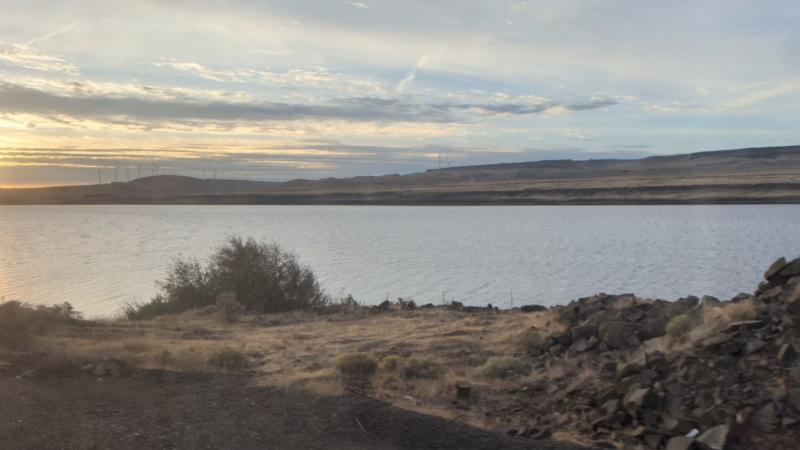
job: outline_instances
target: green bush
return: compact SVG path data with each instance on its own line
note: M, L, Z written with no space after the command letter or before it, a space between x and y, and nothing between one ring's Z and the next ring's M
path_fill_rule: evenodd
M329 303L329 297L324 293L311 269L300 264L294 255L281 249L277 244L259 242L251 238L245 240L233 236L217 249L205 266L192 259L175 261L165 280L158 283L160 291L151 302L143 304L128 304L122 312L128 319L149 319L160 315L178 313L191 309L215 304L220 294L230 292L246 311L266 313L321 307Z
M350 353L338 357L335 364L338 371L343 375L349 377L366 378L370 376L376 371L378 364L374 358L365 353Z
M442 372L441 366L436 362L430 359L416 358L409 358L403 365L402 371L404 378L409 379L415 378L432 379L438 378Z
M516 375L524 374L528 372L528 367L522 360L514 357L502 356L504 357L494 357L488 360L480 369L482 375L489 378L503 378Z
M670 319L665 328L666 334L673 338L679 338L689 333L695 327L695 321L689 315L681 314Z
M229 371L240 371L248 369L250 366L250 361L246 355L241 351L229 347L225 347L211 355L208 361L210 365L215 367Z

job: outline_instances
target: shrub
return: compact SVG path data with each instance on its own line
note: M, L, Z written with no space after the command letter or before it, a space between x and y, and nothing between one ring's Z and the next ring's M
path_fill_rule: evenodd
M216 303L217 308L221 319L226 322L232 323L237 321L244 307L236 300L235 295L228 293L222 293L219 297Z
M233 371L241 371L250 367L250 362L247 356L241 351L229 347L225 347L211 355L208 361L210 365L224 370Z
M409 379L415 378L434 379L438 378L442 374L442 369L440 365L431 359L409 358L403 366L403 374L404 378Z
M532 328L517 335L514 340L514 344L518 351L525 354L533 356L540 354L544 350L546 339L542 332Z
M400 358L396 355L388 355L383 357L379 363L379 369L383 371L387 371L394 370L397 368Z
M503 356L505 357L494 357L488 360L480 369L481 374L486 377L493 378L502 378L527 373L528 369L527 365L520 359L513 357Z
M695 322L688 314L682 314L674 317L667 323L665 330L667 335L673 338L679 338L689 333L695 327Z
M161 290L151 302L144 304L130 304L125 306L123 313L128 319L148 319L159 315L179 313L190 309L214 305L221 293L231 293L246 311L266 313L315 308L329 304L329 299L322 289L311 269L300 264L295 255L285 251L276 244L259 242L251 238L244 240L238 237L232 237L219 247L204 266L194 259L176 260L165 279L157 284Z
M15 347L23 345L29 341L32 335L43 332L49 327L55 324L79 320L81 316L74 309L70 303L50 306L39 305L35 307L18 301L9 301L0 304L0 345L8 347Z
M338 357L336 361L336 367L339 372L348 377L366 378L372 375L377 368L377 363L374 358L365 353L350 353Z

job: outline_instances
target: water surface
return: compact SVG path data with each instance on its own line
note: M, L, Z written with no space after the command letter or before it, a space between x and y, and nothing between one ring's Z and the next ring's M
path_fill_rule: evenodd
M162 278L174 256L206 257L227 234L273 239L299 255L302 261L315 269L324 287L333 295L351 293L359 302L376 303L386 298L411 297L420 302L440 302L442 297L480 306L489 302L508 307L513 294L515 304L532 303L551 305L599 292L633 292L643 296L672 299L691 294L709 294L724 298L753 290L767 266L778 257L800 255L800 205L630 206L388 207L376 206L0 206L0 297L46 304L69 301L89 315L115 315L124 301L149 299L156 291L155 280Z

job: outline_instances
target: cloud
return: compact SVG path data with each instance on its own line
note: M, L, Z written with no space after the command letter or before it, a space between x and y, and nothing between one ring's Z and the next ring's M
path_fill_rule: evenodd
M348 0L347 3L352 6L361 9L369 9L370 7L369 5L363 2L358 1Z
M394 98L358 97L335 99L326 102L309 104L259 101L235 101L182 98L167 98L115 95L109 92L97 93L77 90L77 94L69 95L8 83L0 83L0 112L60 116L112 122L129 119L157 125L163 121L191 120L217 122L258 122L308 120L338 120L354 122L421 122L442 123L471 121L470 112L482 116L530 115L545 112L554 108L562 108L571 111L582 111L617 104L613 99L593 99L578 103L564 103L548 100L537 100L533 103L416 103Z
M76 66L58 57L39 52L25 45L10 44L0 41L0 63L5 63L11 66L45 72L54 72L63 73L71 75L77 75L79 71Z

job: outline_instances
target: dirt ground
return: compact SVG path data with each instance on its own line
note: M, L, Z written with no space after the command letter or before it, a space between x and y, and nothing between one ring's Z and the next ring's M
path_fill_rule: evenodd
M126 376L102 379L80 374L70 376L25 378L11 377L0 378L0 446L4 449L140 449L144 448L183 449L418 449L540 449L565 450L585 448L577 445L510 437L478 429L458 422L398 409L380 401L357 395L321 396L306 392L258 385L251 374L191 374L154 370L136 370Z

